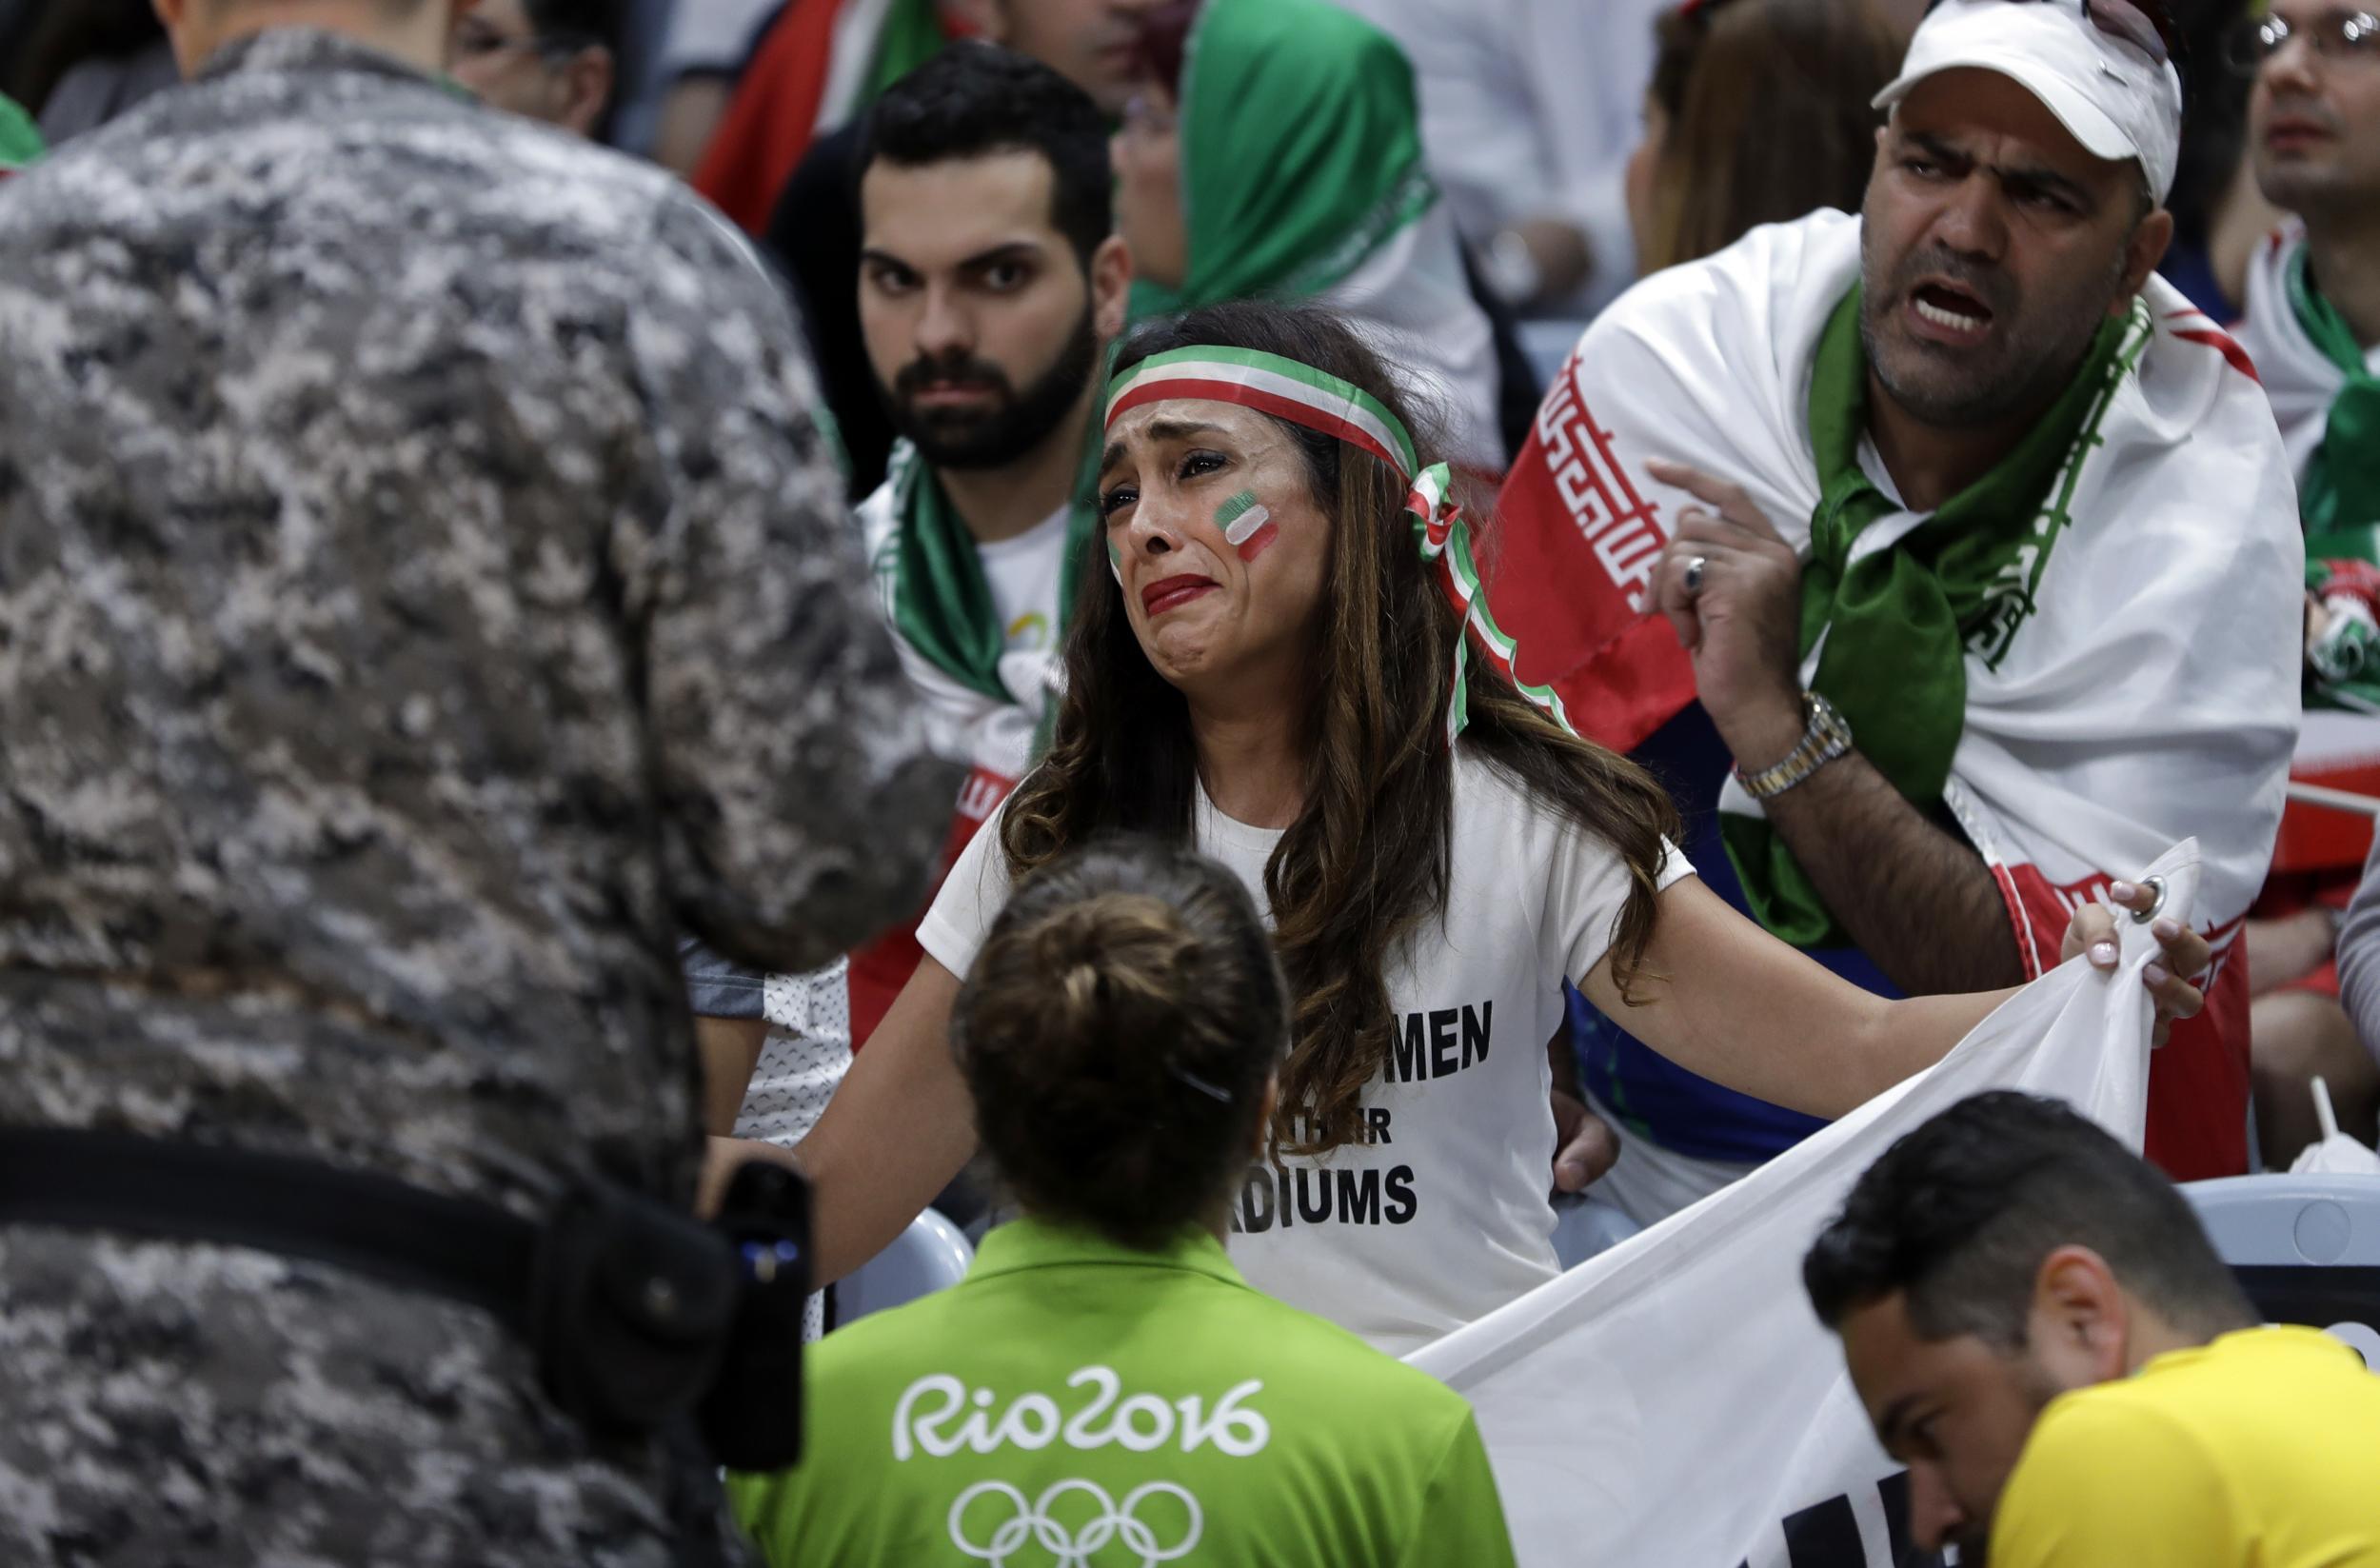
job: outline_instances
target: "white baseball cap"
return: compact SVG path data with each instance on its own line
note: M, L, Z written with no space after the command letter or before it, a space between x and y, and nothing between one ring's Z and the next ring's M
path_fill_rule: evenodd
M1872 101L1874 108L1892 109L1927 77L1953 69L1981 69L2006 75L2031 91L2087 150L2106 160L2137 159L2160 204L2171 191L2178 158L2182 117L2182 88L2178 71L2085 15L2089 0L1941 0L1915 30L1899 75Z

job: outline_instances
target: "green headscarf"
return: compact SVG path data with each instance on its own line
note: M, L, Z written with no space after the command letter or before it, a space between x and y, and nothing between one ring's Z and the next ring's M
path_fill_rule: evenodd
M2328 412L2324 438L2309 462L2299 487L2300 516L2310 536L2380 526L2380 379L2370 371L2363 348L2340 312L2313 288L2307 272L2307 249L2301 245L2286 264L2286 283L2292 309L2311 341L2344 372L2346 381Z
M1811 684L1846 718L1861 754L1907 799L1928 809L1940 800L1966 721L1966 658L1972 645L1995 665L2026 616L2066 514L2080 463L2115 389L2148 346L2147 308L2136 301L2128 318L2104 322L2070 387L2006 457L1892 546L1851 562L1851 546L1871 524L1897 509L1860 467L1857 449L1867 426L1868 367L1859 330L1860 289L1855 286L1831 317L1818 344L1806 407L1822 488L1802 581L1800 653L1827 638ZM1798 947L1851 945L1783 839L1762 818L1725 813L1720 830L1753 912L1770 931Z
M5 173L36 160L46 150L44 142L34 122L20 106L4 95L0 95L0 173Z
M1322 0L1208 0L1188 37L1180 87L1180 174L1188 247L1184 281L1177 290L1136 282L1131 308L1136 320L1245 297L1307 299L1341 281L1393 235L1425 212L1438 196L1423 163L1412 66L1397 43L1370 24Z

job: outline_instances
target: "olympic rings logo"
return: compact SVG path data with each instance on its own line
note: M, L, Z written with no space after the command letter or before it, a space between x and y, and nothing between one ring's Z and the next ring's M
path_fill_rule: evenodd
M996 1479L980 1482L961 1493L947 1515L950 1538L964 1555L1002 1568L1030 1541L1054 1558L1054 1568L1089 1568L1090 1559L1114 1540L1139 1558L1139 1568L1150 1568L1183 1557L1197 1545L1202 1533L1202 1511L1192 1493L1167 1481L1151 1481L1136 1488L1118 1504L1097 1482L1078 1479L1056 1481L1029 1503L1020 1489ZM1143 1500L1161 1494L1177 1499L1187 1515L1180 1541L1160 1547L1157 1530L1136 1516ZM999 1496L1009 1504L1014 1514L992 1530L988 1540L977 1542L965 1525L970 1505L986 1496ZM1054 1516L1053 1503L1078 1492L1093 1504L1088 1518L1071 1525ZM1066 1509L1070 1516L1085 1510Z

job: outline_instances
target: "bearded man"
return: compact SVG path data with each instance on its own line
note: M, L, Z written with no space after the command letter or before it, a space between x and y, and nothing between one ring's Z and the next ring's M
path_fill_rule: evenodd
M2177 1028L2152 1072L2148 1152L2182 1179L2246 1169L2245 964L2225 960L2271 858L2296 727L2301 547L2281 439L2242 352L2152 271L2170 239L2182 91L2152 0L1948 0L1928 14L1894 84L1863 210L1758 229L1724 253L1650 279L1595 323L1551 392L1502 500L1505 545L1492 590L1497 622L1518 639L1522 678L1554 684L1577 727L1651 764L1681 796L1706 878L1774 934L1885 994L1944 993L2018 982L2053 963L2067 911L2184 836L2197 837L2206 866L2196 911L2218 953L2205 1017ZM1626 1151L1605 1190L1646 1221L1691 1201L1802 1138L1815 1123L1696 1080L1578 1006L1586 1087Z

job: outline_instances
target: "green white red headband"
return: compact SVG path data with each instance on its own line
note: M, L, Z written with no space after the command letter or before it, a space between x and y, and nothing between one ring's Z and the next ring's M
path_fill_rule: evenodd
M1435 566L1441 587L1498 673L1564 729L1574 731L1558 697L1549 686L1522 685L1514 669L1515 642L1496 625L1486 600L1463 514L1451 499L1452 472L1444 462L1421 467L1409 431L1377 398L1339 377L1280 356L1237 347L1195 346L1150 356L1115 377L1108 389L1104 427L1134 407L1167 400L1207 400L1240 405L1334 437L1377 458L1411 486L1403 509L1412 517L1417 546L1425 563ZM1466 672L1469 636L1458 639L1447 726L1449 745L1467 724Z

